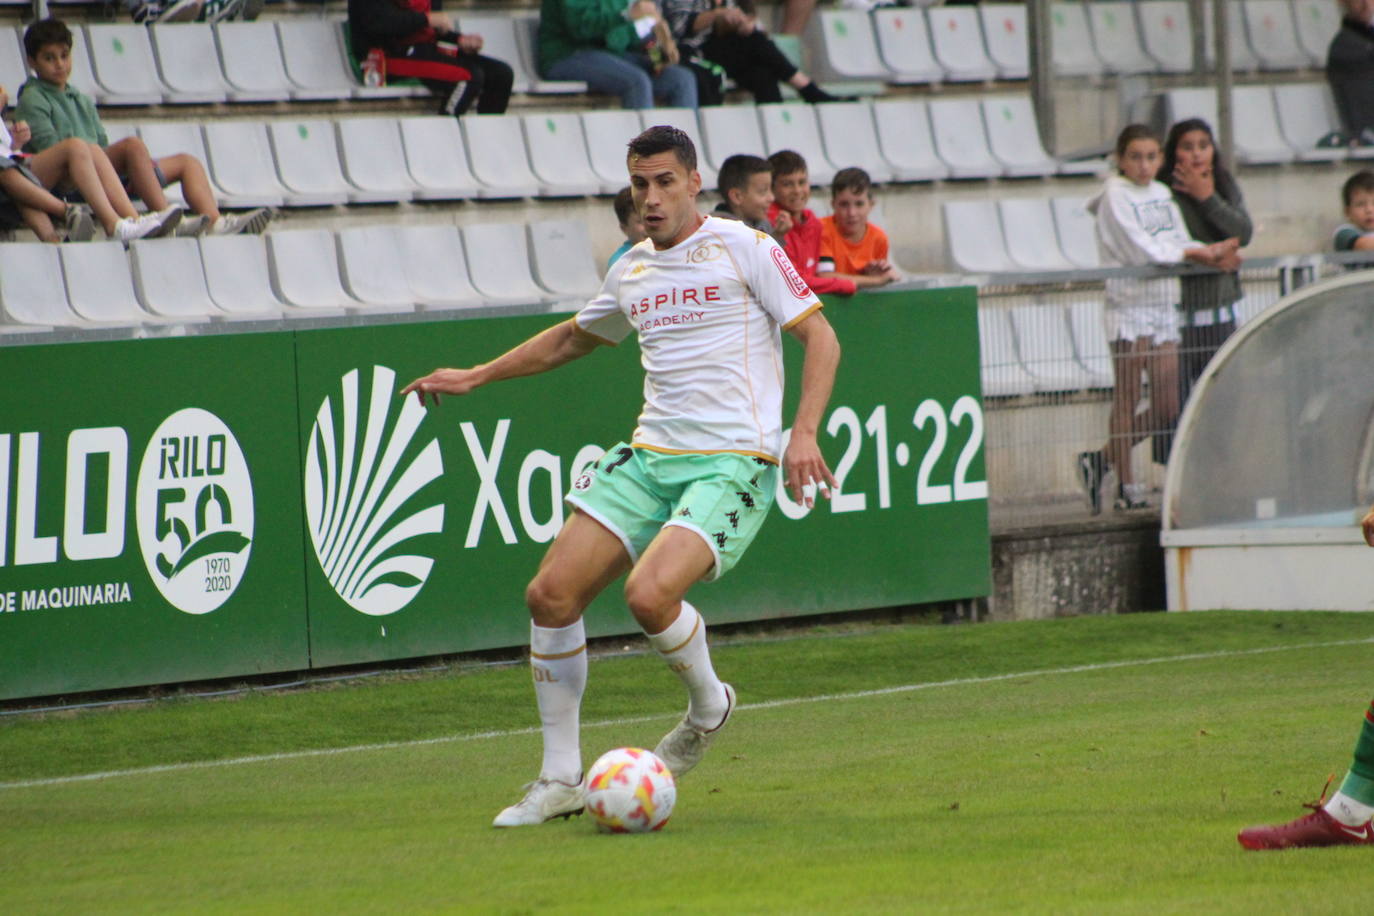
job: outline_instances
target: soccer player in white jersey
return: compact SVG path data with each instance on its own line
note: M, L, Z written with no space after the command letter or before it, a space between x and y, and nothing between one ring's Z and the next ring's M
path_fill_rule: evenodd
M811 505L816 486L829 495L837 485L817 445L817 430L832 388L841 349L819 301L772 238L735 221L702 216L695 206L701 184L692 140L674 127L650 128L629 143L627 161L635 206L643 218L648 236L613 265L598 295L571 319L542 332L489 363L465 369L438 369L403 388L437 404L441 394L463 395L491 382L548 371L637 332L646 373L643 410L631 441L612 447L576 480L567 501L574 509L525 592L532 619L530 658L544 742L542 770L520 801L498 813L496 827L532 825L582 812L585 796L579 738L579 708L588 670L582 612L595 596L628 571L623 593L630 610L651 644L687 686L688 712L654 749L679 779L698 763L735 708L735 691L716 677L709 656L703 620L685 597L694 582L717 578L733 566L753 538L773 501L779 467L793 499ZM805 349L799 402L786 451L781 450L783 378L780 330L787 330Z

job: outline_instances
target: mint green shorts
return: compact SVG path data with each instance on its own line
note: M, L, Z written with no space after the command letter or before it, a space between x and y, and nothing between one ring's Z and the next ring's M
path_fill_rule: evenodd
M643 448L634 448L623 442L611 448L576 479L565 501L606 527L620 539L635 563L664 526L681 526L698 534L711 550L716 563L704 580L716 580L737 563L760 529L775 498L778 466L762 459L735 453L697 454L666 454Z

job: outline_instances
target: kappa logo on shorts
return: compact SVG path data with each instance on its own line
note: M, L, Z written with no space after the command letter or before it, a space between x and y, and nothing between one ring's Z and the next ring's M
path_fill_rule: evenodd
M738 531L739 512L737 511L726 512L726 518L730 523L733 531Z
M770 253L773 261L786 281L793 296L799 299L808 299L815 295L793 265L785 252L779 247L774 247Z
M592 483L592 477L589 473L584 473L575 479L573 486L575 490L584 491L588 489Z
M717 544L718 548L724 548L728 539L726 534L722 531L716 532L712 535Z
M684 507L676 513L678 517L691 518L692 514L689 507Z
M744 491L736 491L737 496L739 496L743 504L746 508L751 510L755 509L755 503L752 495Z

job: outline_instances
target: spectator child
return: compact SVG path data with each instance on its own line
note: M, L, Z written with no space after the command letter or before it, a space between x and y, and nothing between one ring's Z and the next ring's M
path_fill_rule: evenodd
M615 250L608 261L608 269L635 245L647 237L643 219L634 206L631 188L627 186L619 191L613 201L613 205L620 229L627 239Z
M1093 514L1100 512L1101 487L1108 465L1117 472L1116 510L1145 507L1145 484L1136 482L1131 462L1132 447L1154 432L1172 430L1178 414L1178 283L1176 278L1144 279L1121 277L1106 282L1106 325L1114 357L1114 398L1110 416L1109 439L1103 449L1078 454L1078 471ZM1169 188L1155 179L1163 157L1159 141L1147 126L1132 124L1123 129L1115 145L1119 173L1108 178L1102 192L1087 203L1096 218L1096 232L1102 265L1133 267L1179 263L1186 260L1228 271L1239 266L1237 238L1206 245L1189 238ZM1136 413L1142 394L1142 373L1149 378L1149 410Z
M819 262L817 270L819 277L842 277L852 281L858 289L882 286L901 279L901 275L888 258L889 246L887 235L880 227L867 221L873 206L870 177L863 169L853 167L840 170L832 181L832 215L821 219L822 232Z
M513 83L513 69L505 62L478 54L484 44L481 34L459 32L456 21L430 0L348 0L348 18L352 51L359 61L365 60L373 49L380 50L385 60L385 74L390 77L415 77L440 99L440 114L456 116L465 113L475 103L478 114L500 114L506 111Z
M1361 170L1350 177L1343 185L1342 197L1346 222L1336 229L1332 242L1334 250L1342 252L1374 250L1374 171Z
M24 43L28 66L37 74L23 84L16 117L27 122L32 135L27 147L39 153L72 136L99 147L133 195L141 199L151 211L169 215L171 211L162 187L180 181L185 199L199 218L182 221L178 235L262 232L271 218L271 212L263 207L240 215L221 215L202 163L192 155L181 153L153 160L142 140L133 136L110 145L91 98L70 84L72 35L65 22L51 17L31 25L25 32Z
M717 190L722 199L713 212L715 216L743 221L748 226L769 235L774 235L774 228L769 219L769 210L773 203L772 170L768 160L753 155L737 154L730 156L723 162L719 171Z
M775 232L783 236L782 244L793 265L813 291L819 294L833 293L852 295L856 288L852 280L838 276L817 276L821 243L821 222L807 206L810 192L808 166L800 154L791 150L781 150L767 159L773 170L772 186L774 201L767 214L775 228Z

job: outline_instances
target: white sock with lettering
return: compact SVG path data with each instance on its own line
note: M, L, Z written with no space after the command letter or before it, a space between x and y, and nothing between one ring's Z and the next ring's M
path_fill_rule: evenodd
M707 644L705 622L693 606L683 600L678 618L659 634L646 634L651 645L685 684L689 692L688 718L695 725L708 730L719 726L727 711L727 700L723 685L713 670Z
M545 628L531 623L530 661L542 727L544 747L541 777L575 785L580 781L582 772L579 735L579 719L580 703L587 681L587 658L584 624L580 619L573 624L562 628Z
M1360 827L1369 822L1374 815L1374 808L1338 791L1324 804L1324 810L1336 820L1344 825L1352 827Z

